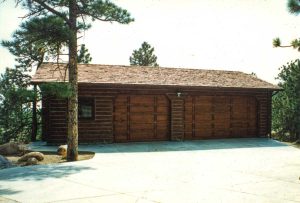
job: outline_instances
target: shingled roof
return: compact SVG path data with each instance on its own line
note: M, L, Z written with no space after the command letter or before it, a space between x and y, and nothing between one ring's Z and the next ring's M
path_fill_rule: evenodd
M210 87L221 87L244 88L253 88L277 90L280 87L264 81L252 75L237 71L212 70L198 69L176 68L149 67L141 66L102 65L94 64L78 64L78 79L79 83L115 84L122 85L122 84L139 85L173 86ZM54 82L68 81L68 77L65 78L68 74L65 68L67 64L43 63L31 80L33 83Z

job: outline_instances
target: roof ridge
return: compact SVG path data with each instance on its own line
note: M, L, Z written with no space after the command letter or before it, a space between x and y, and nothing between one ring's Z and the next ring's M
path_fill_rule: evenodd
M105 66L117 68L154 68L167 69L184 70L195 70L212 71L229 72L242 73L247 74L247 73L240 71L235 70L231 70L215 69L197 68L198 67L193 68L183 67L172 67L160 66L156 67L148 66L128 65L120 65L114 64L116 65L110 64L89 64L78 63L78 65L95 66ZM55 62L43 62L43 64L58 64ZM66 63L57 63L60 64L68 64Z

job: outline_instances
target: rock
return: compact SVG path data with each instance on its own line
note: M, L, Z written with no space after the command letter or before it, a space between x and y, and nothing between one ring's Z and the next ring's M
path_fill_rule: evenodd
M27 159L26 164L27 165L37 165L38 163L38 161L35 157L31 157Z
M42 161L44 158L44 154L43 154L40 152L32 152L28 153L24 155L20 158L19 158L18 162L26 162L28 159L33 158L37 159L38 161Z
M67 154L67 145L63 145L59 146L59 147L57 151L57 154L63 156L61 157L66 158Z
M8 142L10 143L6 143L2 145L0 145L0 154L3 155L18 155L24 153L25 149L26 151L26 146L24 145L13 142Z
M1 155L0 156L0 169L2 169L12 167L12 165L11 161L10 161L5 157Z

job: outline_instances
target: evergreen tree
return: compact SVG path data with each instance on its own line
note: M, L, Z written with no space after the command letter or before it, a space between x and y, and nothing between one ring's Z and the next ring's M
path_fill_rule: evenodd
M91 26L86 24L86 18L90 18L93 20L98 20L106 22L116 22L124 24L127 24L133 21L129 13L125 10L117 6L113 3L107 0L104 1L100 0L27 0L16 0L19 5L29 10L27 17L31 18L34 16L47 16L51 14L62 19L68 28L68 48L69 52L68 54L69 60L68 64L69 76L69 82L72 93L68 100L68 105L69 109L68 113L68 133L67 142L68 146L67 157L67 161L73 161L78 159L78 86L77 53L77 31Z
M16 56L16 60L18 64L17 67L21 68L25 71L30 69L35 66L38 68L44 61L53 60L58 61L60 53L62 48L67 45L68 35L68 29L63 20L55 16L51 15L51 16L34 17L26 21L21 24L19 29L13 34L12 40L8 41L1 41L2 46L7 47L12 54Z
M300 126L300 67L299 59L295 61L287 64L287 65L282 67L278 77L281 81L278 85L284 89L273 97L273 124L273 129L279 133L283 137L289 136L290 139L296 138L299 142ZM273 46L276 47L283 47L281 48L291 47L300 51L300 39L295 39L291 41L290 45L282 45L280 38L274 38L273 41ZM287 0L287 7L290 13L296 15L300 15L300 0Z
M282 66L278 78L280 81L279 85L283 90L279 92L273 97L272 110L273 117L272 121L272 125L273 129L281 138L291 140L299 140L300 132L300 60L298 59L291 62L286 65Z
M18 69L6 69L5 73L0 76L0 143L4 143L12 140L26 142L30 141L30 137L32 117L32 113L31 104L34 94L32 90L28 90L30 80L30 76L22 74L24 73Z
M16 67L19 72L18 77L28 77L27 71L30 71L34 66L38 69L44 61L55 61L60 62L60 56L67 44L68 38L68 29L63 20L56 16L50 15L51 16L34 17L22 23L17 31L13 35L12 40L8 41L1 41L2 46L8 48L11 53L16 56L17 65ZM36 104L39 93L35 84L34 87L34 96L32 99L32 128L31 141L36 141L38 125L38 120L40 116L37 112ZM90 55L84 45L82 45L77 57L80 63L89 63L91 59ZM68 86L60 84L63 87L59 87L55 84L46 84L44 89L55 91L58 89L63 91L57 96L66 95L67 87ZM7 102L3 107L7 106ZM11 76L10 73L7 77Z
M86 49L84 44L82 45L81 46L81 47L77 57L77 63L83 63L87 64L91 62L92 58L89 53L88 50L89 49Z
M22 72L22 75L19 74L20 77L27 77L26 72L32 70L32 67L36 67L38 69L44 61L52 60L59 61L61 50L67 44L68 36L68 29L63 20L53 15L48 16L34 17L26 21L21 24L19 29L14 33L11 41L1 41L2 46L7 47L12 54L16 56L17 66L18 71ZM36 104L37 102L37 96L38 94L36 85L34 85L33 92L34 92L32 100L32 126L31 141L36 141L38 126L38 120L40 116L37 112Z
M155 67L159 66L157 63L157 57L158 56L154 55L154 48L150 46L147 42L143 42L141 48L138 49L133 51L132 56L130 56L130 65L148 66L152 66Z

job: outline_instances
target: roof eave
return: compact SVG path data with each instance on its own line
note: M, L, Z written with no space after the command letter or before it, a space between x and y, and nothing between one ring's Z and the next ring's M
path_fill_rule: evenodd
M253 90L274 91L281 91L284 89L273 87L275 88L265 87L240 87L220 86L197 86L181 85L165 84L167 85L162 84L156 85L158 84L147 84L135 83L137 84L131 83L132 84L124 83L107 83L79 82L79 84L84 85L96 85L104 87L112 86L117 88L118 87L151 87L164 88L179 89L177 88L184 89L188 88L195 89L230 89L249 90ZM32 84L38 85L43 83L56 82L68 82L66 81L46 81L36 80L32 80L31 83Z

